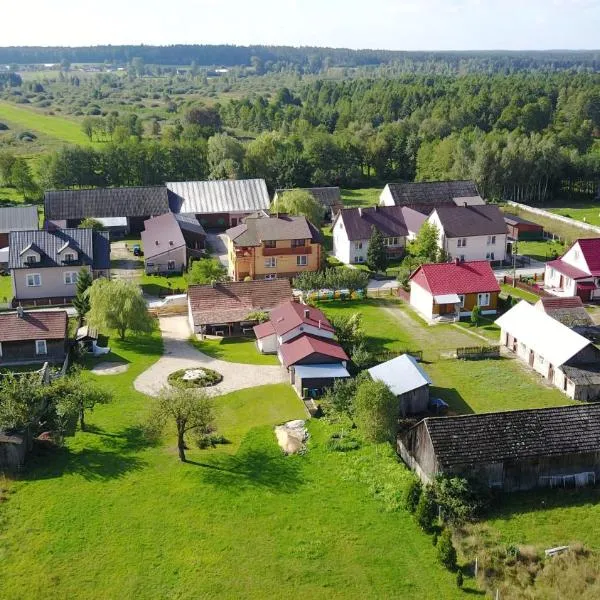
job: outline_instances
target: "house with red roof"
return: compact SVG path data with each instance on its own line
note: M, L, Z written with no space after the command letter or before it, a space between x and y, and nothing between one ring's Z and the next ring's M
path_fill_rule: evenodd
M349 358L344 350L335 339L335 330L320 309L289 300L270 311L270 320L254 327L258 349L264 353L276 353L281 363L289 371L290 382L301 397L305 398L318 396L338 378L346 378L350 376L346 368Z
M67 314L65 310L51 311L35 311L27 312L20 308L15 312L0 313L0 367L49 362L63 362L67 352Z
M410 279L410 304L425 318L432 321L449 320L454 321L470 315L476 305L480 307L482 315L491 315L496 314L500 288L488 261L463 262L456 260L450 263L424 264L413 273Z
M559 258L546 263L544 289L555 296L566 297L578 296L585 302L600 299L600 238L579 239Z

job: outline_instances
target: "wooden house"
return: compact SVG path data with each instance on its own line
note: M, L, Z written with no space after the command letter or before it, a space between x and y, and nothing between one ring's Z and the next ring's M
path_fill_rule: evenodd
M594 484L600 479L600 404L581 405L454 416L426 418L398 436L397 449L404 462L425 482L431 482L438 475L455 475L475 479L488 486L509 492L544 487L577 487Z
M504 213L504 219L507 226L508 234L509 239L516 241L531 240L543 240L544 229L543 226L513 214Z

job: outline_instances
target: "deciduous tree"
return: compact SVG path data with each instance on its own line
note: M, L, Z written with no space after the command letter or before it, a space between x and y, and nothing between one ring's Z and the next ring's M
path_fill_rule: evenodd
M207 258L194 261L186 274L186 279L189 284L199 284L203 285L218 282L225 281L227 278L227 270L217 258Z
M320 227L322 223L324 215L324 211L322 206L311 193L305 190L298 189L284 192L277 200L273 207L275 211L292 215L305 216L315 227Z
M392 441L396 433L399 410L397 398L389 388L382 381L364 380L359 384L354 401L354 419L359 429L368 441L378 442Z
M372 271L379 272L385 271L388 261L383 237L380 231L373 225L371 232L371 234L367 251L367 265Z

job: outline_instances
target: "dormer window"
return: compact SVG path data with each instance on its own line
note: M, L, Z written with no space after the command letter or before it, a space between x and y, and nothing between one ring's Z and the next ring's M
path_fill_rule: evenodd
M75 255L72 253L66 253L64 256L64 262L68 263L76 261L75 260Z
M29 264L35 264L37 261L37 257L34 255L28 255L26 258L26 263Z

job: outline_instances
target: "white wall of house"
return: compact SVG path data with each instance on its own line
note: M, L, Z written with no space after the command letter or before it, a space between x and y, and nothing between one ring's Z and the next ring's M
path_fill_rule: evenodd
M564 262L586 273L590 272L589 268L580 247L579 243L577 242L567 251L561 259Z
M347 233L342 219L339 217L334 220L332 235L333 237L333 248L334 256L340 261L345 264L349 264L351 262L350 249L350 242L348 239Z
M89 266L73 265L69 266L38 268L34 266L26 268L12 270L12 276L14 296L17 300L21 299L23 300L56 297L71 297L75 295L76 291L76 276L70 283L66 283L66 273L78 273L82 270L90 270ZM28 275L35 275L39 275L40 286L27 286Z
M144 259L145 265L145 270L147 274L158 273L180 272L186 268L186 245L175 248L169 249L165 252L159 255ZM174 267L170 270L169 266Z
M428 319L432 319L433 303L433 297L431 293L413 281L410 281L410 303L417 311Z
M383 206L395 206L395 203L389 188L389 185L386 185L380 195L380 199L379 204Z
M257 346L261 353L271 354L272 353L276 353L278 346L277 341L277 337L275 333L257 340Z
M435 224L439 232L438 247L442 248L449 254L452 259L457 258L466 261L488 260L489 261L503 261L506 257L506 252L507 234L503 234L476 236L470 236L462 238L448 238L441 223L436 211L434 211L428 218L428 222Z
M546 264L545 270L544 287L550 291L554 290L559 291L561 296L576 296L576 281L573 279L562 274L556 269ZM590 277L587 281L593 281L593 277Z

